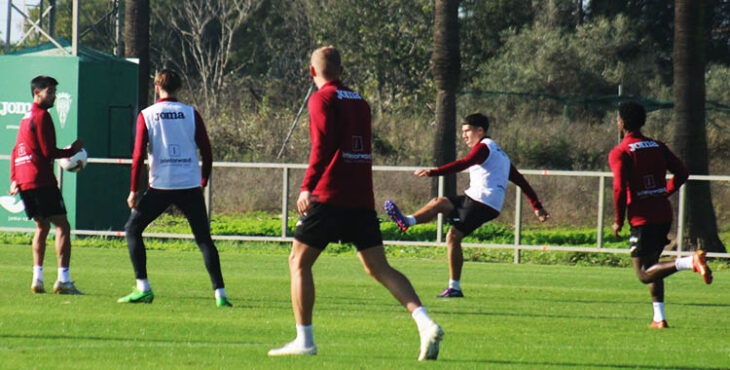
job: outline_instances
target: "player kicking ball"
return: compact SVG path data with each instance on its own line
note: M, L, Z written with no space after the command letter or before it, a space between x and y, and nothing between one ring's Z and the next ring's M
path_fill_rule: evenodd
M652 300L654 315L650 327L661 329L668 327L664 312L664 278L681 270L693 270L701 275L706 284L712 284L712 272L706 263L704 251L699 250L691 256L677 258L675 261L659 262L659 258L664 248L669 242L667 237L672 221L672 208L667 198L676 191L688 178L688 171L674 153L663 143L645 136L639 131L645 122L646 114L644 107L636 102L625 102L620 105L617 120L618 129L623 137L622 142L610 152L609 163L614 176L613 187L616 216L612 229L615 236L619 236L627 212L631 229L629 241L633 265L638 278L643 283L648 285ZM674 174L670 181L666 181L666 170Z
M414 175L421 177L450 175L469 168L470 184L464 195L452 197L439 197L432 200L412 215L404 216L392 200L385 200L385 211L403 232L411 226L432 221L440 213L445 214L452 225L447 234L446 239L450 276L448 288L436 297L449 298L464 297L460 284L463 262L462 239L485 223L498 217L501 211L508 180L520 187L530 202L539 221L544 223L550 216L539 201L535 192L520 172L512 165L508 156L487 134L489 126L488 118L477 112L466 117L462 123L462 138L472 151L465 157L435 169L423 169L415 171Z

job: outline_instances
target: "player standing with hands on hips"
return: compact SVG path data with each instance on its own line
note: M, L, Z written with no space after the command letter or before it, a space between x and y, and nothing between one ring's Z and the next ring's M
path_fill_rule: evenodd
M21 121L15 145L11 154L10 174L11 184L9 194L13 195L20 193L28 218L34 220L36 228L32 244L34 264L31 291L35 293L45 293L43 274L43 265L46 247L46 240L52 223L56 229L55 245L58 262L58 280L54 283L53 292L59 294L82 294L70 279L70 262L71 252L70 227L64 202L53 171L53 163L54 159L71 157L82 149L83 141L77 138L68 149L57 149L55 127L47 109L53 107L56 97L57 80L48 76L37 76L30 82L33 101L31 109Z
M672 221L672 211L670 203L667 198L676 191L688 178L688 171L674 153L663 143L643 135L640 130L646 120L646 112L643 106L636 102L625 102L620 104L617 119L617 126L624 140L610 152L609 163L614 176L613 188L616 217L612 227L614 236L619 236L628 209L628 219L631 229L629 240L632 260L637 277L642 283L647 284L652 297L654 316L650 327L661 329L668 327L664 312L664 278L680 270L693 270L701 275L706 284L712 283L712 272L706 264L704 251L699 250L691 256L677 258L675 261L659 262L663 249L669 242L667 237ZM674 174L673 178L666 182L666 170Z
M372 277L385 286L410 313L416 322L420 336L420 349L419 360L436 360L443 331L428 315L408 279L388 264L384 250L378 221L375 210L372 178L371 125L370 107L360 95L344 86L340 79L343 70L339 52L332 45L316 49L311 56L310 73L318 90L309 100L311 150L309 163L297 202L297 210L304 216L296 230L289 261L292 303L296 324L297 338L281 348L269 350L269 356L302 355L315 355L317 351L313 336L312 317L315 295L312 267L323 249L331 242L354 243L364 268Z
M126 237L137 283L132 293L119 299L118 303L151 303L155 297L147 277L145 245L142 236L144 229L171 205L177 206L187 219L200 249L215 292L216 305L220 307L232 306L226 296L218 252L212 239L202 190L207 184L212 168L212 153L210 143L203 120L194 107L179 102L175 95L183 85L178 73L164 68L154 79L155 88L159 98L156 103L140 112L137 120L135 146L132 165L131 188L127 201L132 213L125 226ZM144 164L144 156L149 143L149 188L141 195L141 174ZM197 149L200 149L203 164L201 169L198 163Z

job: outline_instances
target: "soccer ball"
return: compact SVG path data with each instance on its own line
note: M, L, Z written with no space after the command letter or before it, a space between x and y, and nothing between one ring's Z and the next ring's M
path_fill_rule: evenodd
M84 168L87 164L88 156L87 152L82 148L81 150L72 156L67 158L60 158L59 163L62 168L67 171L73 172L77 172Z

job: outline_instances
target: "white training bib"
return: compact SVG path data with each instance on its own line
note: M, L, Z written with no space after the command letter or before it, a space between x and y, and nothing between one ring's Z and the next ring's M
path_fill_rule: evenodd
M482 164L469 166L470 182L470 186L464 193L474 200L478 201L500 212L502 208L510 170L511 164L509 157L502 150L491 138L483 138L479 143L485 143L489 150L489 154L487 158Z
M187 189L199 187L201 183L201 173L198 161L197 146L195 139L195 109L191 106L173 101L162 101L142 110L148 132L149 140L149 163L150 169L149 182L151 188L168 190L179 189Z

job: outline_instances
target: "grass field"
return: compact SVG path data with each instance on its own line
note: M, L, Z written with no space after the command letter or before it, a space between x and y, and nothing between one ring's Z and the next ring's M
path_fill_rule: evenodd
M267 350L291 340L295 333L289 298L287 256L224 252L220 253L229 296L236 307L229 309L215 308L209 281L199 253L188 251L148 251L149 276L157 297L152 305L119 305L114 300L130 291L134 283L131 265L125 249L97 248L74 248L72 276L86 296L33 295L29 292L31 259L29 246L0 245L0 274L3 285L0 295L0 368L379 368L447 367L452 368L730 368L730 293L730 271L717 271L713 285L706 287L696 273L682 272L667 279L667 315L671 328L662 331L647 329L652 314L647 291L627 268L466 263L463 283L466 299L440 300L433 297L443 289L448 274L445 260L393 258L391 262L411 279L432 316L442 325L446 333L438 362L423 364L416 361L419 340L414 322L386 291L364 274L355 256L322 256L315 267L317 298L315 309L315 335L320 355L306 358L267 358ZM48 252L45 275L47 287L55 280L55 256Z

